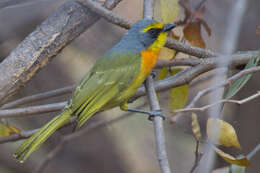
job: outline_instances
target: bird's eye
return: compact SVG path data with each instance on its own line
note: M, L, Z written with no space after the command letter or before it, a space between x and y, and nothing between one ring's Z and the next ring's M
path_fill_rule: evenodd
M153 28L149 30L148 29L148 33L153 37L156 38L159 34L161 31L161 29L157 28Z

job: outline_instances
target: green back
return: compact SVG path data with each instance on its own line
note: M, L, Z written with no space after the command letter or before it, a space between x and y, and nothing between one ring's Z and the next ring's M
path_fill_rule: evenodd
M134 53L128 53L114 54L112 53L108 56L104 56L97 60L96 64L94 66L85 76L76 89L69 103L69 107L73 114L79 117L78 122L78 127L84 124L86 120L98 111L105 105L114 98L120 93L124 91L137 76L139 72L141 65L141 55Z

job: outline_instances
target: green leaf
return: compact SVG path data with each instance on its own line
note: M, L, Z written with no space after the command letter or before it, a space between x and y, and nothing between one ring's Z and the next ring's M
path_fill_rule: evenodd
M251 78L252 74L250 74L248 75L243 77L235 81L230 87L227 92L225 96L225 99L229 99L235 95L248 81ZM260 52L259 55L257 58L251 58L247 64L245 68L246 69L254 67L256 67L260 59Z
M187 101L188 97L188 92L189 88L187 84L185 85L181 85L183 86L176 87L170 90L170 97L169 101L170 107L172 110L180 109L184 107ZM179 72L183 70L180 68L176 69L174 69L169 72L171 73L169 74L174 75ZM174 113L173 115L175 115Z

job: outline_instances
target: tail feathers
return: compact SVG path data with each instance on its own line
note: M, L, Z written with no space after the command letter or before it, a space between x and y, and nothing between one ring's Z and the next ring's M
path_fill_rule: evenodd
M70 119L71 115L69 111L70 110L65 109L63 113L58 116L54 118L49 122L41 128L34 134L23 143L17 150L13 156L21 162L25 161L40 145L47 140L49 136L53 134L53 133Z

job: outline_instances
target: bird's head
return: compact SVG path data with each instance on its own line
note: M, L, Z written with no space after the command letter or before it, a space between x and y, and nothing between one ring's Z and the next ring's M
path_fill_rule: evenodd
M174 24L163 24L158 22L154 20L142 19L144 20L140 20L133 25L129 31L129 33L137 35L137 39L143 44L146 49L150 49L154 50L161 49L164 45L166 41L167 37L167 31L169 31L175 27L177 26Z

